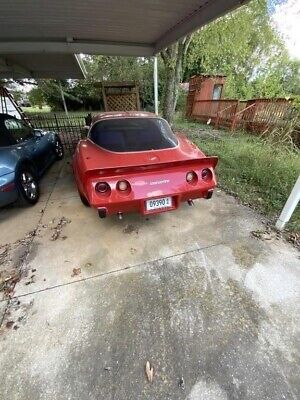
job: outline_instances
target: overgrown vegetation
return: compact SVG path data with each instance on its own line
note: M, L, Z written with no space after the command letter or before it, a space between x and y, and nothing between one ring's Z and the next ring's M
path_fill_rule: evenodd
M225 97L230 98L246 99L264 97L282 97L300 95L300 61L291 59L281 38L271 21L269 8L267 0L253 0L243 7L207 25L194 34L187 56L184 79L188 79L192 75L201 73L226 74Z
M299 174L300 168L300 152L280 143L274 144L259 137L242 133L216 132L211 128L195 123L191 123L184 120L178 119L175 126L184 132L208 155L216 155L220 158L217 170L219 186L236 195L244 203L256 209L274 221L279 215ZM300 233L300 210L298 206L288 226L291 231Z

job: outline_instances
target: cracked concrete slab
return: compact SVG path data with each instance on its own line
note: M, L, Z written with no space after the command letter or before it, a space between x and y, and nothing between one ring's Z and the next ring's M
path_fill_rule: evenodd
M0 331L0 397L20 400L85 399L106 400L149 399L221 400L225 399L258 400L296 399L300 397L299 343L300 283L299 252L282 240L263 241L253 237L250 231L263 229L262 219L249 209L238 204L235 199L219 191L211 201L198 201L193 209L184 205L176 212L162 214L148 219L137 215L127 215L122 222L115 218L99 220L95 211L81 205L70 174L70 164L56 164L45 177L43 185L48 196L36 235L29 241L26 256L22 262L22 270L27 272L16 286ZM36 208L14 210L6 222L5 211L0 211L0 222L21 238L28 226L37 228ZM154 382L148 384L144 371L146 360L154 366ZM63 216L67 220L56 240L50 240L54 229ZM5 309L7 301L0 301L0 311Z
M35 281L28 286L26 280L17 286L16 295L21 295L53 286L63 284L70 281L73 268L81 269L81 275L72 278L74 280L128 267L148 261L158 259L193 250L248 237L251 231L263 228L261 221L254 217L254 213L249 208L237 205L237 200L217 190L215 197L209 201L202 200L196 201L194 208L184 204L174 212L157 215L146 218L136 214L127 214L121 222L115 216L100 221L95 210L84 207L81 203L74 185L70 164L65 164L59 175L51 194L41 220L41 226L48 226L35 238L32 246L33 250L26 261L26 268L36 270ZM63 230L61 237L51 242L51 221L63 217L71 221ZM80 242L80 252L76 250Z
M0 247L8 243L13 243L23 238L29 232L35 229L41 217L41 211L43 207L43 203L39 203L33 207L29 208L18 208L15 206L5 208L0 211Z
M36 270L36 280L33 285L27 286L18 285L17 295L68 282L72 273L73 268L81 268L81 277L86 277L123 268L189 251L219 244L249 236L250 231L261 228L262 224L251 218L252 211L242 207L239 214L235 212L235 217L231 217L229 213L220 214L219 208L226 207L233 210L236 206L232 199L220 192L210 203L203 201L196 202L194 208L184 205L178 211L145 218L138 215L128 215L120 222L116 217L100 220L94 210L83 207L78 197L64 198L58 201L50 199L48 206L43 215L41 223L48 225L54 219L64 217L71 221L63 230L61 237L51 242L51 229L36 237L33 244L37 249L27 260L27 266ZM76 250L80 242L80 253Z
M294 307L300 292L299 265L290 266L290 278L297 282L294 289L294 297L274 298L271 292L262 305L255 299L261 288L253 286L250 291L245 285L251 269L239 278L229 272L226 278L221 270L221 265L225 270L227 263L220 259L218 246L196 252L150 263L133 269L20 298L20 307L29 307L25 323L20 322L17 331L12 328L1 339L1 353L0 392L3 398L22 399L126 399L130 398L153 399L268 399L296 399L300 395L298 355L296 346L298 330L297 321L300 306ZM277 278L272 272L278 268L269 264L269 276L262 274L260 284L276 286ZM148 359L154 367L154 383L149 385L144 374L144 365ZM10 319L15 320L18 310L11 310ZM183 376L185 384L184 390L177 385ZM282 332L282 323L292 329ZM284 268L281 273L282 280L286 279ZM219 265L215 268L216 259Z

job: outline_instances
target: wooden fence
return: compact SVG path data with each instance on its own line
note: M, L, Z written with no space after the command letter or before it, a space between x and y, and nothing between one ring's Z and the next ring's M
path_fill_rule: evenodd
M284 126L296 114L291 101L284 99L254 99L246 101L241 101L228 99L214 100L198 100L194 99L193 105L187 102L187 117L194 120L198 120L202 122L208 122L218 127L228 128L231 130L242 129L256 133L261 133L273 129L277 126Z

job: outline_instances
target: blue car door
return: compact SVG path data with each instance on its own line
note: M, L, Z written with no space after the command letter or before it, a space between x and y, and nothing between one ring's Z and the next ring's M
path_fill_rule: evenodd
M37 172L41 173L48 164L49 162L49 157L51 154L50 149L50 145L46 137L41 135L35 135L33 130L28 124L21 120L18 120L14 118L9 119L5 120L5 124L6 128L9 132L13 139L15 143L15 147L18 152L21 152L33 161L37 168Z

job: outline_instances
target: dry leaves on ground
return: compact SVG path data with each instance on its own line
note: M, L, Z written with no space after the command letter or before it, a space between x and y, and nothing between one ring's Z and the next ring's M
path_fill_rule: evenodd
M58 239L61 235L63 227L70 223L72 221L64 217L61 217L55 225L55 226L51 228L52 230L51 240L54 241ZM55 219L50 222L50 223L54 224L55 223ZM68 237L64 236L61 238L64 240Z
M73 270L71 276L72 277L78 276L81 272L81 268L73 268Z
M153 366L151 366L149 361L147 361L145 367L145 371L148 382L152 383L153 382L154 370Z

